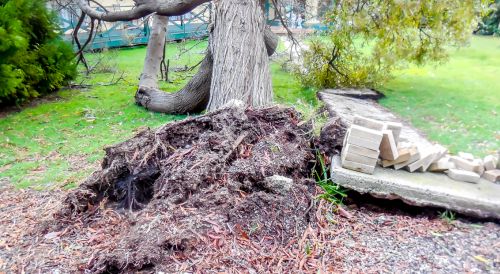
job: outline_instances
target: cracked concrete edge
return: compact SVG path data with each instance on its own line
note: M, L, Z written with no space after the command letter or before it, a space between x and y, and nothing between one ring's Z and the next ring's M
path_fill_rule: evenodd
M380 99L385 97L386 96L382 93L372 89L363 88L359 89L351 88L341 88L339 89L325 89L320 91L321 93L330 94L347 97L366 100L367 99L377 101Z
M378 178L371 178L360 172L358 176L353 172L346 173L339 169L339 165L340 159L337 155L332 159L331 176L332 181L362 194L369 194L377 198L382 198L392 200L401 200L410 205L425 207L425 206L443 208L474 217L500 219L500 206L493 204L478 203L477 201L463 197L458 197L431 191L425 191L421 188L414 188L395 184L387 180L382 180Z

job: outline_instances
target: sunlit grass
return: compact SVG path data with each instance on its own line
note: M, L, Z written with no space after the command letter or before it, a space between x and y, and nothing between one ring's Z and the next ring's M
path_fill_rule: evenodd
M494 153L500 149L500 39L492 37L474 37L470 46L452 51L448 62L438 65L429 65L421 67L413 66L398 72L393 80L383 86L382 90L387 97L381 100L381 104L396 112L427 134L430 139L444 144L453 152L466 151L479 155Z
M82 83L93 85L88 89L63 90L57 94L57 98L0 118L0 178L7 178L14 186L44 188L71 187L79 183L97 167L102 156L104 147L126 140L143 127L157 127L165 123L184 118L184 115L168 115L149 112L134 104L134 96L138 79L141 72L146 51L145 46L90 55L89 59L93 62L100 56L107 57L106 65L97 67L101 71ZM494 152L500 147L500 38L474 37L471 47L452 52L449 62L439 66L410 67L397 73L394 79L380 89L388 96L381 100L382 104L410 121L434 140L446 145L454 152L462 150L481 155ZM305 112L313 111L317 103L314 89L301 87L300 82L282 69L280 63L271 63L276 103L292 105ZM171 72L169 76L171 83L162 82L160 86L163 90L174 91L180 89L195 72L179 73L173 72L175 68L193 65L203 58L206 42L191 42L167 45ZM115 85L106 85L123 74L123 80ZM179 54L189 47L194 49L185 54ZM77 83L85 79L81 76Z
M139 47L105 52L88 56L92 65L101 57L103 61L96 69L99 73L92 75L90 79L86 79L82 76L75 82L93 85L88 89L66 90L60 91L57 95L57 99L28 108L0 119L0 178L6 178L17 187L29 187L46 188L66 186L74 186L91 173L96 167L104 154L103 148L130 138L141 128L148 127L154 128L171 121L186 118L182 115L169 115L150 112L134 104L135 89L141 72L146 51L146 47ZM179 73L174 72L176 68L194 65L203 58L206 42L191 41L186 43L169 43L167 51L170 62L170 83L162 82L160 86L163 90L174 91L180 89L195 72ZM272 64L271 68L277 103L302 106L316 103L315 92L311 89L302 88L297 80L281 69L280 64ZM123 74L123 79L115 85L108 85ZM188 53L180 54L186 49L193 47Z

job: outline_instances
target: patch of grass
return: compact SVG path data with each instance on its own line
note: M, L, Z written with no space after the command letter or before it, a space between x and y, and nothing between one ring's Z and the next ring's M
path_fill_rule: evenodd
M456 214L453 212L449 210L445 210L444 212L440 212L440 218L450 224L454 222L456 219Z
M472 40L470 47L452 51L449 62L439 65L413 66L399 72L392 81L383 86L381 90L387 97L381 100L381 104L409 120L414 125L428 135L430 139L441 143L449 148L451 152L465 151L480 155L495 153L500 147L500 39L493 37L481 37L475 36Z
M347 189L332 181L329 175L330 173L328 167L325 163L323 156L318 151L316 154L316 165L313 169L313 176L318 184L324 189L324 193L318 196L318 198L323 199L329 202L338 206L342 205L344 200L347 196Z
M97 67L98 73L87 79L82 74L76 83L83 81L93 86L87 89L60 91L54 100L29 107L0 119L0 178L7 178L14 185L20 188L31 187L43 189L75 186L91 173L98 165L104 154L103 148L125 140L131 137L142 128L150 127L154 128L171 121L182 119L187 116L152 113L134 104L134 96L146 53L146 47L135 47L87 55L90 63L95 64L99 58L105 61ZM171 83L161 82L160 87L164 90L175 91L181 88L195 72L175 73L174 68L194 65L203 58L207 42L190 41L185 43L169 43L167 49L171 72L169 76ZM289 105L316 105L315 90L302 88L299 82L281 68L279 64L273 63L271 68L276 99L278 103ZM112 79L116 79L123 74L123 80L114 85L108 86ZM190 52L182 54L185 50L192 47Z

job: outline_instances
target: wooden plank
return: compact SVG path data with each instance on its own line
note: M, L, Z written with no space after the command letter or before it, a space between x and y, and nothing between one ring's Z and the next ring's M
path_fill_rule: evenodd
M390 130L382 130L383 136L380 147L380 157L384 160L394 160L398 158L399 156L396 142L392 131Z
M382 131L385 127L386 126L385 123L374 119L363 117L364 116L355 115L354 117L353 124L356 125L367 128L379 131Z
M406 167L407 170L411 172L420 171L425 172L435 158L435 152L432 150L428 150L430 151L421 152L419 160L416 161L410 164Z
M382 141L383 133L380 131L375 130L368 128L363 127L356 125L352 125L351 127L351 131L350 136L356 137L368 140L379 144L380 147L380 142Z
M345 149L347 152L348 153L353 153L364 156L369 158L378 159L380 152L379 150L374 150L359 146L352 144L346 144L343 150Z
M398 122L385 122L385 129L391 130L393 133L396 144L399 142L400 136L402 130L403 124Z
M375 170L375 166L370 166L362 164L349 161L342 161L342 167L348 169L364 173L369 174L373 174L374 170Z
M470 153L463 152L459 152L458 155L459 157L464 159L466 160L473 161L475 159L473 155Z
M398 149L398 153L399 157L397 159L390 161L392 160L384 160L382 161L382 165L384 168L388 167L408 161L410 158L411 157L410 148L401 148L403 149Z
M469 171L462 170L456 169L451 169L447 171L448 176L453 179L457 181L460 181L472 183L478 183L480 179L480 176L476 173Z
M497 183L495 182L500 182L500 170L498 169L492 169L494 170L490 170L486 171L483 175L483 178L491 182Z
M457 156L452 156L450 159L455 165L457 169L459 169L472 172L479 173L481 172L481 165L480 167L479 163L470 161Z
M348 144L352 144L357 146L372 150L376 150L378 151L380 146L380 142L376 142L372 140L358 137L352 135L351 130L352 129L349 129L346 135L344 142L344 147Z
M456 167L455 166L450 160L450 157L443 157L436 162L430 165L430 166L428 170L432 172L443 172Z
M375 166L377 163L378 158L371 158L361 155L353 153L344 153L342 159L342 161L349 161L358 163L370 166Z
M497 160L493 155L489 155L485 157L483 161L483 165L486 171L496 169L496 166Z
M414 147L412 148L410 148L410 157L407 161L400 163L394 165L394 169L398 170L420 159L420 153L418 149Z
M433 162L434 163L438 162L441 159L448 153L448 149L443 146L439 144L435 144L434 147L435 152L436 150L436 156Z

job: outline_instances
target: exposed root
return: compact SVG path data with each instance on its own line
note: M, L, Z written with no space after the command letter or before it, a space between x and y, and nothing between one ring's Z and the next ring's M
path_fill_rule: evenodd
M310 148L310 125L300 122L300 116L292 109L274 107L260 110L228 108L202 116L175 123L168 124L155 131L147 130L127 141L107 149L101 170L96 172L76 190L68 194L63 207L56 216L64 222L73 222L77 219L95 219L99 211L109 207L134 211L129 217L132 224L129 231L124 231L115 249L100 255L91 266L92 270L99 273L146 270L153 267L166 266L175 263L174 256L196 252L216 227L219 232L229 233L258 241L264 240L273 242L278 245L285 245L289 240L302 234L308 225L313 225L314 199L316 192L315 182L308 179L314 156Z

